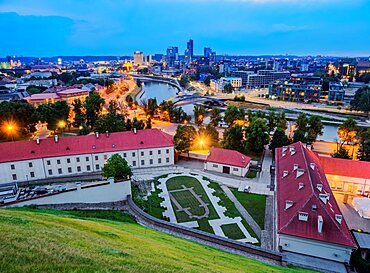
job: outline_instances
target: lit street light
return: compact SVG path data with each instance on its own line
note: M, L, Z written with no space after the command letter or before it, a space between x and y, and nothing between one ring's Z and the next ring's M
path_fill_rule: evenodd
M14 122L10 121L5 123L4 122L3 131L9 136L11 136L12 140L13 142L14 140L14 135L16 134L17 130L18 129L16 124Z
M63 133L63 129L66 125L66 122L62 120L62 122L61 120L58 124L58 126L61 130L61 136Z

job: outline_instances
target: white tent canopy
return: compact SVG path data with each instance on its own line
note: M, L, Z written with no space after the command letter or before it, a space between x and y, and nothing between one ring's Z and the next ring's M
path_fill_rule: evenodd
M357 198L353 198L353 203L352 201L353 206L362 218L370 219L370 200L369 198L359 197L355 197Z

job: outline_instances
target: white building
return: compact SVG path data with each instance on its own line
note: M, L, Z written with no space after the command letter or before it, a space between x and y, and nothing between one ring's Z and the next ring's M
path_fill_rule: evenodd
M144 56L143 52L139 51L135 51L134 54L134 64L139 65L143 65L144 63Z
M171 136L157 129L148 129L136 131L122 132L107 134L70 137L45 139L33 141L26 141L8 142L0 143L0 183L30 181L60 177L75 176L92 173L99 173L107 160L110 156L117 153L123 157L133 169L134 168L168 166L174 164L174 148Z
M344 218L332 193L319 159L314 152L304 146L302 143L298 142L286 147L276 149L275 157L276 167L275 177L276 179L276 198L277 240L279 250L285 252L291 252L333 261L344 263L349 263L351 254L356 245L349 230Z
M213 171L223 173L230 174L243 177L247 174L249 167L251 159L250 157L244 155L237 151L212 147L208 156L204 164L204 169L209 171Z
M242 78L238 77L223 77L218 80L211 80L210 85L210 87L211 89L216 91L217 92L223 92L225 85L230 83L235 90L237 90L241 88L242 86Z

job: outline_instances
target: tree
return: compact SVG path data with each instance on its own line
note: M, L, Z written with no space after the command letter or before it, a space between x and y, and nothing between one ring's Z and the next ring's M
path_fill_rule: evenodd
M171 101L162 101L159 106L160 114L160 115L161 120L167 121L171 121L171 118L173 118L175 110L175 107L173 102Z
M53 104L54 103L43 104L38 107L37 110L38 119L42 122L46 122L47 124L47 129L55 131L58 127L59 129L59 124L62 122L66 123L68 119L70 109L69 108L68 104L64 101L57 101L57 102Z
M238 125L237 125L230 127L224 131L223 135L223 139L221 143L221 146L226 149L229 149L238 151L244 153L245 149L244 142L244 133L242 127Z
M38 94L44 92L47 88L48 87L39 86L29 85L31 86L27 86L26 90L30 95L34 94Z
M250 123L248 127L246 129L246 147L248 150L253 152L258 153L262 152L264 149L264 145L268 144L269 140L269 129L267 125L266 120L262 118L253 118Z
M94 128L95 131L100 133L111 132L118 132L125 131L125 123L122 117L122 116L115 114L108 113L107 115L101 116L96 120Z
M360 134L359 148L358 152L358 156L359 160L364 161L370 161L370 128L368 128L368 129Z
M177 128L176 133L174 137L174 148L181 153L188 153L193 144L196 135L196 131L194 127L192 126L183 125L179 125Z
M340 146L336 153L331 154L331 157L336 158L348 159L352 159L352 158L349 154L348 150L346 149L342 146Z
M92 129L94 126L96 121L101 113L105 100L101 98L99 94L95 92L91 92L85 101L86 117L87 125L91 127Z
M281 112L281 113L277 115L276 119L277 119L276 123L276 127L280 127L281 128L285 131L288 127L287 125L287 121L286 116L284 112Z
M300 114L297 118L296 123L294 124L296 124L293 137L295 143L296 142L300 141L302 142L306 142L306 136L308 132L309 125L308 124L309 120L306 114Z
M127 162L127 161L118 154L113 154L107 161L102 169L102 176L107 178L112 177L116 180L121 180L129 178L132 176L132 171Z
M146 128L147 129L151 129L152 127L152 122L150 116L146 121L145 129Z
M86 117L83 111L83 104L80 99L75 99L72 104L73 108L74 116L74 121L73 126L76 127L84 126L86 122Z
M145 128L145 124L143 120L140 120L140 121L135 117L134 117L132 125L132 127L136 129L137 130L141 130Z
M243 109L235 107L236 106L230 106L225 110L224 120L229 126L233 124L235 120L244 120L245 118L245 113Z
M210 76L206 76L204 80L205 81L203 81L206 86L210 86L211 78Z
M362 111L368 114L369 114L370 110L370 87L366 86L367 87L362 87L357 90L355 94L354 98L351 102L351 108L357 111Z
M179 81L180 86L184 88L188 88L187 87L189 83L189 80L187 76L186 75L182 75Z
M338 131L338 135L341 142L340 146L342 147L347 141L347 143L351 142L355 142L356 137L359 130L357 126L357 122L351 117L350 117L339 126Z
M268 122L269 132L272 132L275 128L277 124L277 118L274 112L270 111L267 120L268 118Z
M221 113L220 109L215 107L216 108L212 108L210 120L211 120L210 123L211 124L215 127L219 125L219 124L222 120Z
M231 83L228 83L224 85L223 91L226 93L232 93L234 90L233 85L232 87Z
M194 118L195 124L199 126L202 125L204 118L205 112L205 108L201 105L194 105Z
M309 144L311 144L315 142L318 136L323 134L324 125L323 125L320 117L318 116L311 116L308 121L309 129L308 127L306 143Z
M152 117L156 114L158 107L156 99L149 98L148 100L142 100L141 103L142 106L144 111L147 116Z
M171 121L171 122L180 123L181 123L185 121L190 121L191 119L191 117L185 113L185 111L181 108L183 107L175 107L172 112L172 117L169 117Z
M204 142L205 143L200 146L208 146L206 147L218 146L219 138L219 133L216 129L212 124L209 124L205 127L199 128L198 133L198 138Z
M269 148L275 156L275 149L281 147L288 145L289 141L288 138L285 133L285 132L286 131L279 127L277 127L273 135L272 140L269 146Z

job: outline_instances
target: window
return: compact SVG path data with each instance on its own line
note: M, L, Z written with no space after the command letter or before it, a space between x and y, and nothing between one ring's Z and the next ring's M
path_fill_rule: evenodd
M67 163L71 163L71 162L70 158L67 158Z
M166 153L169 154L169 149L166 149Z
M123 157L126 158L127 156L127 154L125 153L123 153Z
M29 167L32 168L33 166L32 162L29 162Z
M97 169L95 170L99 170L100 168L99 164L96 164L95 168Z
M168 162L169 164L170 160L167 156L166 161L167 164Z
M141 152L141 156L144 156L144 152L142 150Z
M153 155L153 151L149 151L149 155Z
M89 161L89 157L86 157L86 161L88 162Z
M95 156L95 160L98 160L98 156Z
M237 168L233 168L233 171L239 171L239 169Z
M11 166L11 170L14 170L15 169L15 165L13 163Z
M132 166L136 166L136 161L133 161L132 164Z
M47 159L47 165L50 165L51 164L49 159L48 161Z
M77 171L80 172L81 172L81 166L77 166Z
M150 159L150 165L154 164L153 163L153 159Z
M36 177L35 176L34 172L30 172L30 177L32 178Z
M107 160L108 158L108 156L106 155L104 155L104 160Z
M215 168L218 168L218 165L216 164L211 165Z
M145 164L144 160L141 160L141 165L144 166Z
M60 168L58 168L58 173L61 174L62 174L62 169Z
M161 164L161 158L158 158L158 164Z
M135 152L132 152L132 157L135 157Z
M12 178L13 180L17 180L17 175L16 174L12 174Z
M68 167L68 173L72 173L72 167Z
M91 170L90 165L87 165L87 171L90 171Z
M158 155L162 154L161 153L161 150L158 150Z
M78 156L76 159L76 162L80 162L80 158Z
M57 161L57 164L60 164L61 162L59 158Z
M53 174L51 169L49 169L48 172L49 175L52 175Z

